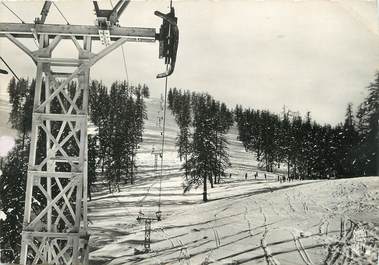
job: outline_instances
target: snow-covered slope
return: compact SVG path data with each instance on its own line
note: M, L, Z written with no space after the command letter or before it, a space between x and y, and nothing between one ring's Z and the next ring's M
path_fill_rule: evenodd
M153 216L158 209L160 182L159 174L153 171L154 158L151 152L152 145L159 146L160 134L156 122L159 100L152 99L148 103L148 117L141 152L138 157L140 165L137 183L133 186L125 185L120 193L109 195L102 189L98 190L93 200L89 205L91 237L91 264L270 264L340 264L350 259L354 262L359 258L353 254L357 245L357 235L361 230L373 237L379 237L379 177L362 178L322 181L297 181L289 183L278 183L276 174L269 174L266 181L261 170L257 180L252 177L253 172L257 171L257 163L252 155L245 153L243 147L236 139L236 128L232 129L228 136L230 147L232 166L229 170L233 176L209 191L209 202L202 204L201 189L192 191L186 194L182 193L183 174L180 170L180 162L176 156L174 143L177 129L173 118L169 113L167 120L167 140L163 176L161 184L161 210L163 214L163 221L152 223L151 243L151 252L146 254L135 254L136 249L143 250L144 223L138 223L136 219L140 211L146 216ZM365 257L373 256L379 247L366 242L366 249L372 251ZM248 180L243 176L248 172Z

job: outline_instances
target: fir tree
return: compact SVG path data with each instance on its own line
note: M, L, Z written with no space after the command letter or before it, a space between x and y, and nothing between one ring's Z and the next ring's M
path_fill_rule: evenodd
M135 175L135 171L137 167L135 158L139 145L142 141L142 134L144 126L144 121L147 117L146 112L146 107L144 101L144 97L148 96L148 89L147 85L129 86L126 81L113 83L109 92L107 88L98 82L92 82L90 98L91 116L91 120L98 128L98 148L97 152L102 171L108 181L109 187L109 191L113 193L113 185L120 191L119 184L124 175L125 181L129 179L131 184L134 184Z
M87 191L89 199L90 200L92 199L92 195L91 193L93 184L95 183L96 179L96 173L97 161L96 161L98 156L97 135L93 136L89 135L88 138L88 171L87 169L88 175L88 191Z
M194 186L203 185L203 201L208 201L208 180L212 188L216 179L219 183L220 177L224 175L226 167L230 166L229 157L227 150L227 143L225 135L231 123L228 117L224 117L226 110L221 111L220 103L216 101L210 96L206 94L192 94L191 99L194 132L193 132L190 157L183 167L189 173L190 177L187 182L187 186L185 191Z
M18 141L15 147L8 154L6 163L3 167L3 173L0 179L0 199L2 210L8 217L4 220L0 220L0 249L10 249L14 251L7 250L2 252L2 262L16 263L21 249L21 236L24 210L25 192L28 158L29 149L24 147L28 145L28 140L24 140L26 142Z
M339 160L341 161L340 166L338 169L338 173L343 176L353 176L358 173L359 173L356 168L358 164L356 160L357 154L357 146L359 142L359 138L358 133L356 129L356 126L353 111L353 107L351 103L349 103L346 109L345 120L343 126L340 126L337 128L340 140L338 142L339 148Z
M2 175L0 179L0 205L7 216L6 220L0 221L0 249L11 249L14 251L8 251L2 252L2 261L13 263L17 260L20 252L20 247L25 195L26 176L29 153L29 135L31 128L34 90L35 82L34 80L29 84L28 80L22 78L18 81L12 78L8 87L9 101L12 105L9 120L11 127L17 130L19 138L16 141L15 147L9 152L2 169ZM31 207L35 207L34 203Z
M358 121L357 128L359 135L359 141L358 151L360 163L361 171L363 175L379 175L379 157L378 159L379 139L378 125L379 115L379 71L376 75L375 80L369 85L368 89L369 93L362 104L359 107L357 115Z

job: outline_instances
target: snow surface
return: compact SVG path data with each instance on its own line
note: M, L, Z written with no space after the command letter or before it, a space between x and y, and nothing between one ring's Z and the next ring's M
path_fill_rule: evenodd
M140 165L136 185L123 185L120 193L108 194L106 186L99 185L93 199L89 204L91 264L238 264L343 264L350 256L353 262L361 262L359 257L352 255L356 226L377 240L375 244L367 248L364 264L371 264L366 260L371 258L374 265L377 261L379 230L379 177L370 177L338 180L296 181L289 183L278 183L277 174L267 173L268 179L264 179L263 171L257 169L258 164L252 155L245 152L240 142L236 141L237 131L234 127L228 135L232 166L228 171L233 176L209 191L209 202L202 203L201 189L182 194L183 176L174 146L177 128L171 114L167 120L167 137L163 176L161 184L161 210L163 214L163 220L159 222L153 221L151 236L151 252L144 254L135 254L136 249L143 250L144 235L144 223L138 223L136 219L140 211L146 216L154 216L158 208L160 184L159 174L153 170L154 159L151 153L152 145L159 147L160 132L155 123L160 100L149 100L148 105L148 119L138 159ZM257 180L252 176L257 170L260 174ZM341 232L341 224L343 220L345 234ZM243 176L248 172L248 180Z
M0 210L0 220L6 220L7 216L6 215L3 211Z

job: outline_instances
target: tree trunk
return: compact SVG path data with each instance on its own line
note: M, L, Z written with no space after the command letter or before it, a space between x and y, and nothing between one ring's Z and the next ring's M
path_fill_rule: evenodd
M126 163L126 173L125 171L126 178L125 183L127 184L129 176L130 176L129 171L129 159L130 161L129 156L129 148L127 152Z
M20 150L24 151L25 141L26 134L25 130L23 130L22 137L22 149Z
M185 171L185 178L187 182L188 180L188 167L187 169L188 157L187 151L186 149L185 160L185 166L186 164Z
M215 188L214 187L213 177L211 176L209 176L209 180L211 185L211 188Z
M133 186L134 182L134 151L132 147L131 165L131 171L130 173L132 174L130 174L131 182L130 182Z
M93 200L92 199L90 185L88 185L88 189L87 190L89 201Z
M257 160L260 161L261 155L260 141L258 141L257 146Z
M102 160L101 167L101 171L103 175L104 173L104 159L105 157L103 153L101 160Z
M207 194L207 178L208 177L204 176L203 183L203 201L206 202L208 201Z

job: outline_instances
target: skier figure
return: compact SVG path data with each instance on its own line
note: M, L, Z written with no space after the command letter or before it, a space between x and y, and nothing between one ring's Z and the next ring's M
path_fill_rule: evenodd
M245 180L247 180L247 173L245 173Z
M255 174L255 179L257 179L258 173L257 171Z
M231 178L232 177L232 173L230 173L229 178Z
M265 180L267 180L267 176L265 172L264 174Z

